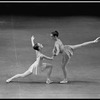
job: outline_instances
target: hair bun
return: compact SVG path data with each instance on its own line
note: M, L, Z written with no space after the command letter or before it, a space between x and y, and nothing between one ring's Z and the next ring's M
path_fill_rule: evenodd
M59 32L56 30L50 33L52 33L52 36L55 36L53 37L57 36L58 37L59 36Z
M37 43L35 43L33 47L33 49L39 51L39 47Z

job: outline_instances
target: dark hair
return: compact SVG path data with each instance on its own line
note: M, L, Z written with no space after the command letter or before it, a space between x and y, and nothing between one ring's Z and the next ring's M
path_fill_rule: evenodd
M50 33L55 37L55 36L58 37L59 36L59 32L58 31L54 31Z
M35 46L34 44L33 49L39 51L39 47L37 43L35 43Z

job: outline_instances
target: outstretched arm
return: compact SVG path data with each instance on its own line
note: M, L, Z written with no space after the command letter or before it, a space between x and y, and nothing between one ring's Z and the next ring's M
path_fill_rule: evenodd
M47 60L53 60L53 57L54 56L50 57L43 55L43 58Z
M34 41L35 37L33 35L31 38L32 48L34 45Z
M85 42L81 44L75 45L69 45L74 49L84 46L94 43L96 43L100 41L100 37L97 38L93 41Z

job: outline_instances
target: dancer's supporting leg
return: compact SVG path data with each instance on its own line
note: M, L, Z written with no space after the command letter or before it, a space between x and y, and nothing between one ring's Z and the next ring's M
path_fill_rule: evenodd
M64 76L64 80L59 83L67 83L68 82L67 77L67 72L66 65L68 64L69 60L69 58L67 54L65 53L63 54L62 65L62 69Z
M47 78L46 83L49 84L54 81L49 80L51 79L50 78L52 71L53 66L52 65L47 63L43 63L42 70L43 71L47 69L49 69L48 73L47 74Z

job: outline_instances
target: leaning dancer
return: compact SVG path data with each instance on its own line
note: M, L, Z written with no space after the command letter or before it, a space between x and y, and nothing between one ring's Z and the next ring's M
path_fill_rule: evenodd
M5 81L8 82L9 82L16 78L23 77L25 77L32 74L32 73L36 75L37 75L37 67L41 67L41 71L43 71L47 69L49 69L49 71L47 75L47 78L46 83L48 84L52 82L50 79L51 71L52 73L52 68L53 66L51 64L47 63L42 63L43 59L52 60L53 60L53 57L48 57L42 54L41 51L43 47L43 45L39 43L34 43L34 36L32 36L31 39L33 49L36 51L36 61L31 65L27 71L21 74L18 74L14 76L7 80Z
M94 43L98 43L96 42L100 41L100 37L99 37L92 41L81 43L83 44L71 45L63 45L62 41L58 38L59 34L59 32L57 31L55 31L50 34L50 35L55 42L53 52L53 56L57 56L59 53L62 54L63 58L62 59L62 69L64 76L64 80L59 83L67 83L68 82L67 78L66 65L66 63L67 65L70 59L73 54L74 50L80 47L88 45Z

